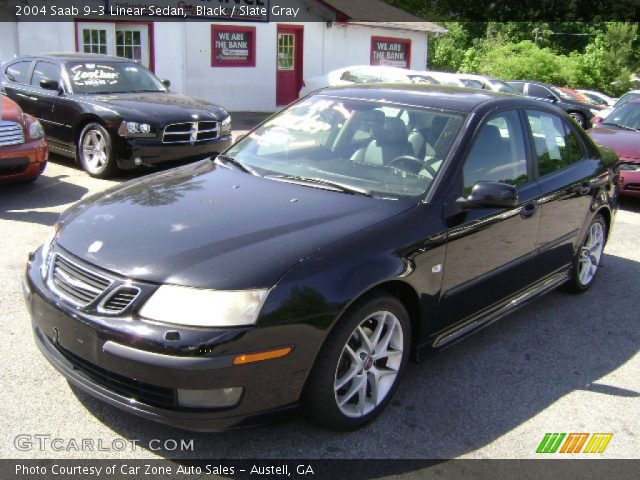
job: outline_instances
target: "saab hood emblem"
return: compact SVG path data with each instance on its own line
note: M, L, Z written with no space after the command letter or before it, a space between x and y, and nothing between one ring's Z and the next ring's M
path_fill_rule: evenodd
M88 248L88 253L96 253L101 250L101 249L103 246L103 242L101 241L94 241Z

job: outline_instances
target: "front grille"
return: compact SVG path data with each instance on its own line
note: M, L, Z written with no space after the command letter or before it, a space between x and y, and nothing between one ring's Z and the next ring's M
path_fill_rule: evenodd
M24 143L24 134L21 125L15 122L7 121L0 121L0 146L4 146L20 144Z
M140 288L129 286L122 286L115 289L100 305L99 310L106 313L120 313L127 309L134 301L140 293Z
M60 346L56 345L57 350L70 362L73 364L74 369L79 371L95 383L109 390L132 400L156 407L175 409L177 405L175 393L173 389L143 383L114 373L97 366L77 356Z
M640 171L640 162L638 163L628 163L624 162L626 163L621 163L619 167L621 171Z
M214 121L203 121L199 122L191 122L172 124L165 127L163 135L163 143L168 144L194 144L200 142L209 141L217 138L219 133L218 122Z
M57 252L53 258L49 276L49 285L59 296L79 307L85 307L97 299L111 284L112 280L62 256Z

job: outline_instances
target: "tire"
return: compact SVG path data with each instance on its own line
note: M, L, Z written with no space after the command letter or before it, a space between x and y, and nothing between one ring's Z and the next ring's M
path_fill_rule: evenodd
M573 260L571 276L566 285L569 291L575 293L580 293L584 292L590 288L594 281L602 261L602 254L606 243L607 233L606 223L602 215L598 214L594 218L590 225L584 238Z
M93 122L86 125L79 136L77 144L77 152L80 163L82 167L90 176L103 179L108 178L116 172L117 168L113 153L112 141L110 135L104 127L98 123Z
M587 129L587 124L585 116L581 113L577 112L569 112L569 114L576 122L581 128L586 129Z
M302 395L302 404L304 412L311 420L322 426L337 430L353 430L368 424L381 413L392 398L407 364L411 342L411 326L408 313L399 300L383 291L375 291L355 303L337 323L318 356ZM367 337L369 344L364 341L363 334Z

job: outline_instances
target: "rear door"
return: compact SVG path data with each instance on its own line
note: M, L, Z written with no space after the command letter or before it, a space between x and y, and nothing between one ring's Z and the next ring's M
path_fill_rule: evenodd
M540 219L536 206L540 191L534 179L526 153L526 144L521 117L517 109L496 112L479 127L461 170L451 186L451 200L468 193L477 181L494 181L506 183L516 186L519 196L518 206L511 208L489 208L473 209L448 217L449 226L441 303L438 316L440 323L437 327L442 328L471 316L509 297L533 281L532 268Z
M536 244L538 255L536 262L536 276L543 277L569 265L572 259L574 245L588 214L592 200L592 187L591 180L594 174L594 165L588 161L587 149L576 129L578 127L561 115L533 109L527 109L525 115L534 153L534 167L542 196L540 200L541 216L540 230Z
M44 61L38 60L35 65L30 84L29 95L32 99L33 105L33 114L41 123L49 140L57 141L59 142L64 135L66 128L64 124L56 119L56 108L60 98L60 92L57 90L48 90L40 87L40 82L44 80L53 80L61 82L61 70L59 64L49 61Z

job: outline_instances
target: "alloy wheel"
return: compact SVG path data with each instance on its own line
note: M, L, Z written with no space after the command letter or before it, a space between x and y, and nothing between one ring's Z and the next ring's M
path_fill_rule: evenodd
M588 285L593 279L599 267L600 262L604 246L604 230L602 224L598 222L594 222L591 226L579 253L579 258L578 279L583 286Z
M108 160L107 155L107 144L103 134L99 130L93 129L87 132L83 138L82 149L83 162L86 166L90 173L98 173L103 169Z
M371 412L386 398L396 381L402 363L404 343L401 322L392 312L380 311L370 315L356 327L343 348L335 374L334 385L335 399L340 410L344 415L353 418L363 417Z

